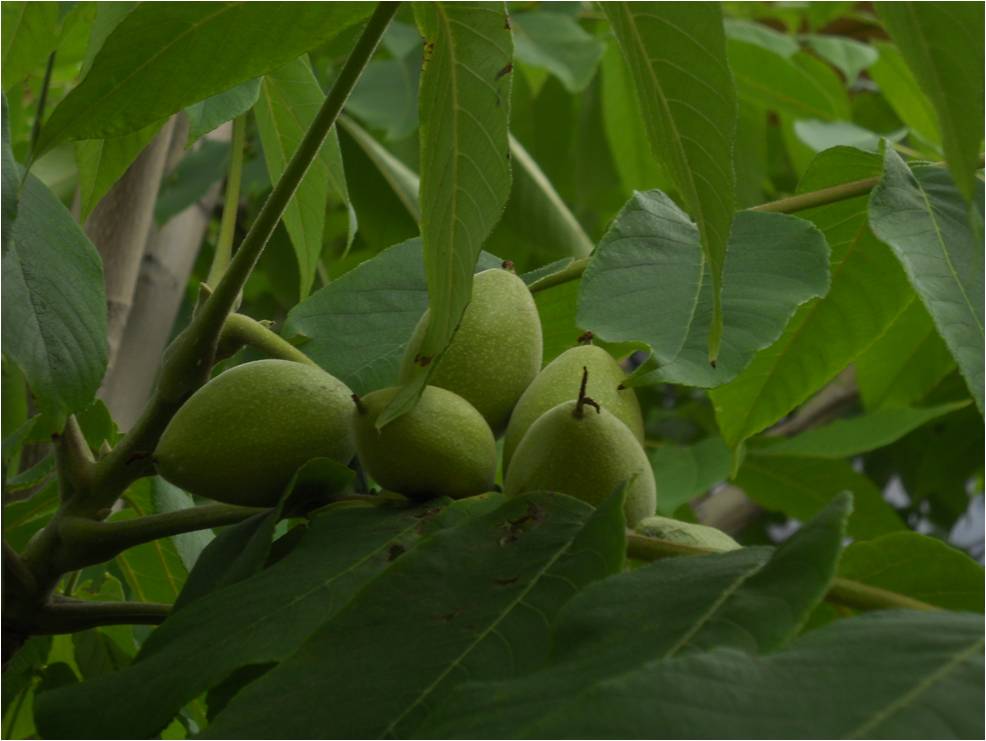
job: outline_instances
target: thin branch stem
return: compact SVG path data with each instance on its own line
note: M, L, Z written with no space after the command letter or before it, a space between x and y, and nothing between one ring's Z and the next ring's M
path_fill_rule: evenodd
M263 508L245 507L222 504L212 504L115 522L103 522L81 517L63 517L58 525L61 545L58 555L59 565L63 570L77 569L107 560L129 548L169 536L236 523L267 510Z
M95 627L109 625L158 625L170 614L171 606L166 604L143 602L103 602L61 599L46 606L38 613L35 634L57 634L77 632Z
M831 581L825 600L829 602L859 610L892 609L937 610L941 608L893 591L873 587L853 580L837 577ZM627 535L627 555L638 560L651 561L669 557L709 555L722 552L644 536L628 530Z
M36 150L37 142L40 136L55 59L56 51L53 51L49 54L43 79L39 97L37 112L32 128L30 140L30 152L29 161L33 161Z
M225 346L238 347L248 345L257 349L269 357L293 361L317 367L316 363L298 349L262 323L243 314L233 313L228 316L224 324L221 336L220 343Z
M232 127L231 157L226 184L225 196L220 228L212 263L206 281L207 285L214 286L219 282L231 259L233 242L238 209L243 166L246 132L246 113L234 119Z
M814 191L798 194L774 201L751 207L749 211L779 213L791 213L816 207L822 206L867 194L880 182L880 176L868 178L849 182Z

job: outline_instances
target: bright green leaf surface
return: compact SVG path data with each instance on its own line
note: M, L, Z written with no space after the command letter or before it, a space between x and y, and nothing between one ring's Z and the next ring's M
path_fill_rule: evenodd
M257 78L243 83L192 105L185 110L189 125L188 140L189 145L226 122L249 111L258 100L261 80Z
M879 86L882 94L903 122L927 141L940 144L941 136L938 127L937 115L930 101L921 89L896 46L887 42L877 42L876 47L879 54L879 60L870 67L869 74Z
M712 437L691 446L664 445L646 450L654 471L658 493L658 513L671 517L679 507L696 497L707 492L712 486L727 479L731 470L732 457L720 437Z
M653 152L668 171L683 200L686 211L697 223L711 278L713 308L708 339L709 358L718 357L723 329L722 289L724 265L735 200L735 179L732 167L732 142L735 133L737 112L732 76L726 61L725 40L720 7L711 3L634 3L610 2L602 5L633 77Z
M750 446L749 452L764 455L800 456L824 458L841 458L853 456L888 445L928 422L966 406L968 402L963 401L926 408L891 408L873 412L852 418L838 420L828 425L809 430L792 438L762 438L763 444L756 447Z
M864 405L868 409L910 405L919 401L955 368L955 363L921 301L913 301L875 344L855 360L856 380Z
M891 506L883 498L879 488L867 477L854 471L847 461L802 457L766 457L751 455L746 456L735 482L755 501L770 510L783 512L789 516L804 521L812 517L843 491L853 493L853 512L848 524L848 534L856 538L870 538L904 528L904 524Z
M681 351L672 362L634 381L634 385L666 382L705 387L715 387L727 382L748 366L755 353L777 339L797 307L813 298L824 295L828 289L829 277L826 267L829 250L822 233L809 222L792 216L745 211L738 213L733 224L726 264L723 300L725 326L721 351L716 367L710 366L705 351L708 326L712 313L711 285L706 273L692 323ZM628 321L639 322L634 316L624 317Z
M45 126L39 146L42 152L65 140L108 138L133 132L191 105L277 68L356 23L371 12L369 4L353 3L272 5L246 2L152 3L136 7L114 28L100 49L85 80L58 105Z
M975 209L978 216L970 216L947 171L940 167L918 166L911 172L897 153L888 147L885 158L885 175L871 197L870 222L875 233L893 249L955 359L981 412L984 407L984 267L982 239L970 225L970 218L978 218L982 223L982 184L978 183Z
M785 58L789 58L796 54L800 48L797 41L791 36L776 30L768 25L738 19L728 18L724 20L724 26L728 40L734 40L761 47Z
M889 2L878 6L879 16L900 50L904 59L936 111L946 157L959 190L967 200L981 202L982 197L976 193L975 177L983 139L984 97L984 10L982 4L973 2L947 3ZM982 411L982 396L980 392L979 404Z
M45 61L57 45L59 12L57 2L3 2L2 9L2 61L2 87L5 92L21 81L30 73L36 71L42 74Z
M825 385L860 354L869 348L914 298L906 277L889 249L873 236L866 223L867 197L859 197L800 212L799 217L812 221L824 234L831 248L831 288L826 296L801 308L777 342L758 353L739 377L711 393L722 435L730 447L772 424ZM851 148L836 148L819 155L798 187L803 192L878 174L879 157Z
M801 37L811 49L842 72L848 85L852 85L861 72L870 67L878 58L878 52L873 47L850 38L831 35L807 34Z
M839 575L866 584L906 595L946 609L984 612L984 568L964 553L938 539L913 532L899 532L850 545L843 554L839 566Z
M107 360L106 327L106 303L101 262L98 253L69 213L46 187L29 174L20 193L15 222L10 227L10 244L5 244L2 258L3 352L23 370L41 409L54 412L80 410L91 401L102 379Z
M264 76L261 83L259 100L254 110L268 171L272 182L278 181L325 98L305 56L300 58ZM322 146L284 212L283 219L296 254L300 277L299 295L303 299L307 296L315 277L316 267L322 251L326 204L329 193L343 194L348 202L342 159L334 129ZM350 232L355 228L351 218Z
M107 192L122 176L162 126L163 122L160 121L133 133L109 139L80 141L75 144L75 157L78 168L79 186L81 201L81 220L84 221Z
M597 248L582 277L577 322L607 342L642 341L649 345L659 363L666 364L677 356L694 321L702 279L703 261L697 226L660 190L635 194L621 211Z
M544 68L557 77L571 93L581 92L589 83L604 50L604 44L585 31L573 17L559 13L536 10L512 14L510 21L513 31L516 58L533 66Z

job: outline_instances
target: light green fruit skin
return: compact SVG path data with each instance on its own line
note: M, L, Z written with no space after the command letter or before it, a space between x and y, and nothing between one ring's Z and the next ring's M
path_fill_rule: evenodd
M503 488L509 497L532 491L553 491L567 494L596 506L624 481L633 478L627 493L624 508L627 524L631 527L644 518L654 514L656 507L656 486L651 466L641 445L623 422L604 408L598 412L590 406L584 407L581 419L574 414L578 402L566 401L550 409L532 424L517 447Z
M644 519L637 524L635 529L638 533L648 536L686 545L714 550L727 551L739 549L741 545L723 531L708 526L680 521L670 518L658 516L652 516Z
M515 449L530 426L545 412L561 402L577 399L584 368L588 369L587 395L626 424L639 442L643 444L645 432L640 406L633 389L618 389L626 376L624 372L608 352L598 346L582 345L567 350L552 361L541 371L519 399L510 418L504 439L503 464L507 470Z
M376 429L376 420L398 391L396 387L371 392L360 400L363 410L355 409L351 414L359 458L365 470L384 488L413 497L447 496L459 498L488 492L492 487L496 463L495 439L487 423L475 408L460 396L442 388L427 385L414 409L386 425L382 430Z
M472 297L455 336L429 378L428 383L454 392L470 402L483 416L496 435L503 432L516 402L540 370L543 354L541 325L535 302L524 282L509 270L491 268L474 276ZM414 360L419 353L430 314L426 312L417 325L403 357L400 378L402 384L408 382L416 371Z
M278 500L296 470L311 458L327 457L347 465L356 451L349 419L353 404L349 387L319 368L291 361L270 359L246 363L227 370L203 386L185 402L166 428L154 453L157 470L166 480L194 494L236 505L271 506Z

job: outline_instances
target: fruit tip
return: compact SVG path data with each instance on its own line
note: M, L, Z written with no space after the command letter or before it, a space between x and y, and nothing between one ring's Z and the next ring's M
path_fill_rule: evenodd
M577 339L578 344L583 345L588 345L592 343L594 336L593 332L589 331L584 331Z
M351 398L360 414L366 414L367 410L360 397L358 394L351 394Z

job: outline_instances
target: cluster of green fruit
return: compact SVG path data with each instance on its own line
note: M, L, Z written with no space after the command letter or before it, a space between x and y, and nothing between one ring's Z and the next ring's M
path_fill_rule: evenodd
M495 436L503 435L504 491L509 497L531 491L561 492L595 504L629 480L624 513L630 526L655 513L656 489L652 470L642 447L644 428L639 404L632 390L623 388L624 372L605 350L587 343L571 348L542 369L542 335L537 308L525 284L510 269L492 269L475 276L472 298L453 340L435 367L415 408L378 430L376 420L398 392L397 386L357 397L339 380L313 366L281 360L261 360L237 366L210 381L183 405L164 432L154 457L161 476L192 493L234 504L270 505L280 497L295 471L313 457L327 457L347 464L356 452L365 471L382 487L411 497L439 496L466 497L493 489L497 458ZM429 316L427 311L414 331L401 368L401 381L406 383L426 360L419 353Z

